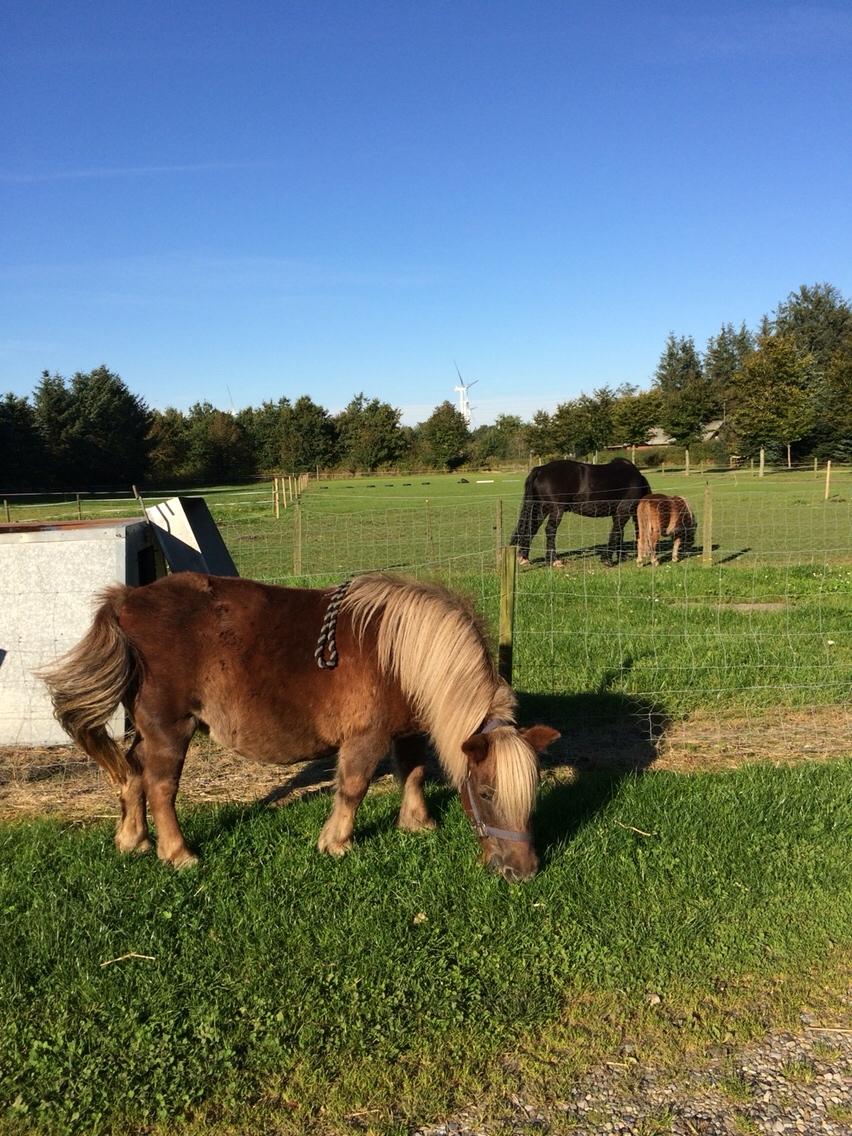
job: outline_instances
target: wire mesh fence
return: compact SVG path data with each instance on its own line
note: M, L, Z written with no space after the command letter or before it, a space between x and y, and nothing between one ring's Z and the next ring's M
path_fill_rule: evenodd
M655 478L654 490L687 495L699 520L695 550L680 564L667 563L668 545L664 542L659 568L636 567L633 526L627 525L624 559L613 568L604 563L610 521L565 514L556 540L563 567L547 568L541 531L533 542L530 568L518 573L513 677L525 717L549 721L564 730L563 756L580 764L602 752L633 767L651 763L675 744L700 768L714 753L775 759L844 755L852 750L852 470L836 470L828 499L821 479L806 471L765 479L729 475L708 481L712 509L706 511L705 479ZM324 587L366 569L387 569L440 580L469 596L496 638L500 598L497 559L517 520L521 478L471 485L452 484L452 492L436 484L395 484L408 495L396 498L383 483L325 490L315 485L275 517L268 485L204 494L241 575L273 583ZM0 605L30 606L33 633L21 643L0 645L0 651L16 650L28 670L54 658L61 637L50 630L74 586L74 572L48 597L36 573L24 590L0 579ZM76 755L32 752L13 746L0 753L0 797L24 784L31 800L54 791L68 799L80 791ZM105 505L128 516L127 501ZM14 711L23 718L29 711L23 704ZM712 532L702 528L712 512Z

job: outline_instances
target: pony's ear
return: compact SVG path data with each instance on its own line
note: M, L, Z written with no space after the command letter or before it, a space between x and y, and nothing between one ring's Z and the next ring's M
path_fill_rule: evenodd
M520 731L525 740L540 754L553 742L560 738L561 734L557 730L545 725L535 725L527 729Z
M488 741L487 736L478 733L473 735L463 742L461 748L473 764L479 764L484 760L488 752Z

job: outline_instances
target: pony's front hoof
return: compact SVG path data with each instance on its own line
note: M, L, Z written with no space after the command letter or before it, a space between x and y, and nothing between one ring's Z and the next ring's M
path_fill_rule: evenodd
M519 555L518 560L518 564L523 567L526 567L530 565L530 560L527 558Z
M556 558L558 559L553 559L550 563L551 568L560 568L564 567L565 562L561 559Z
M177 870L191 869L197 866L200 862L199 857L187 848L182 849L175 853L170 855L164 854L158 847L158 855L161 860L168 863Z
M117 834L114 841L117 851L122 854L127 854L142 855L152 850L154 846L152 842L148 836L127 838Z
M402 831L414 833L428 832L433 831L437 828L436 822L429 816L422 817L409 815L404 817L401 813L397 821L397 828Z
M330 855L336 858L341 858L347 854L352 848L352 842L351 838L343 840L334 839L321 833L317 843L317 847L320 852Z

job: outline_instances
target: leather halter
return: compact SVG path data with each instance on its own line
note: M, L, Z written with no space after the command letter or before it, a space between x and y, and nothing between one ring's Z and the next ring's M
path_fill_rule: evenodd
M530 834L501 828L486 824L483 819L480 812L476 794L473 787L469 772L462 784L462 789L466 790L473 826L478 836L482 838L488 837L516 842L531 843L532 839ZM486 734L499 727L515 724L503 719L488 719L476 732L480 734Z

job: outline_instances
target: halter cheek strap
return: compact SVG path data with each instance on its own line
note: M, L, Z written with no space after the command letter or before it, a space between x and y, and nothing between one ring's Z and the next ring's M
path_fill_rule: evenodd
M480 837L487 837L518 842L531 843L532 838L529 834L500 828L486 824L481 815L478 805L477 798L472 786L469 774L463 782L462 787L466 791L475 830Z

